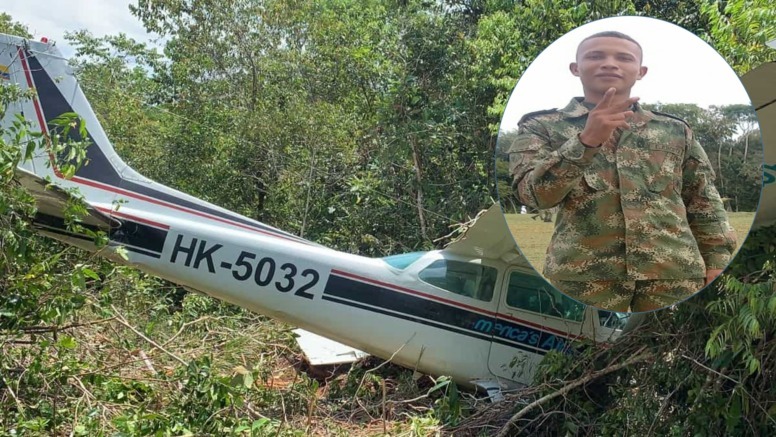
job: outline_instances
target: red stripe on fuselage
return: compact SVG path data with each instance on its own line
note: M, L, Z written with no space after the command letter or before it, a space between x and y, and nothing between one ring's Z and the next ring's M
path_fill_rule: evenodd
M270 236L294 242L309 244L309 243L255 228L205 213L183 207L154 198L118 188L113 186L75 176L71 180L74 182L107 191L155 204L186 213L221 222L227 224Z
M469 310L485 315L531 326L543 331L548 332L573 340L582 336L574 335L535 323L520 319L507 315L493 312L470 305L411 289L354 274L336 269L331 269L332 273L360 281L369 283L401 292L418 296L427 299L451 305L457 307Z

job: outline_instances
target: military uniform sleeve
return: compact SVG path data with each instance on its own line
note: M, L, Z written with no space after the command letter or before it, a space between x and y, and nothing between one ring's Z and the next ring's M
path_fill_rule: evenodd
M509 149L510 171L513 177L512 187L521 203L539 209L551 208L561 202L583 176L585 167L589 166L598 149L586 148L575 134L559 146L553 147L550 131L538 119L532 118L521 123L515 140Z
M686 127L687 151L683 165L682 198L685 204L689 225L697 243L707 269L724 269L729 263L736 246L736 238L735 233L729 223L726 212L719 194L713 183L715 176L713 168L705 152L701 146L694 138L691 130Z

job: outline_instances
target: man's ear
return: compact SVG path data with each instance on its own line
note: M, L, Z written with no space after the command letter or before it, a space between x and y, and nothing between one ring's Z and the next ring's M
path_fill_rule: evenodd
M579 77L579 75L578 64L575 62L573 62L569 64L569 69L573 76ZM647 67L642 67L645 68Z
M641 66L640 69L639 75L637 79L638 80L642 79L647 73L648 71L648 67L644 66Z

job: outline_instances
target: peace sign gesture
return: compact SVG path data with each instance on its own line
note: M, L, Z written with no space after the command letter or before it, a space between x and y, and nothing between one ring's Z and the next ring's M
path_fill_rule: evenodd
M619 102L614 103L614 97L616 89L612 87L607 90L602 99L589 113L585 127L578 137L583 144L593 147L599 146L610 138L615 129L620 128L625 129L629 127L627 120L633 115L633 111L629 108L640 99L637 97L632 97Z

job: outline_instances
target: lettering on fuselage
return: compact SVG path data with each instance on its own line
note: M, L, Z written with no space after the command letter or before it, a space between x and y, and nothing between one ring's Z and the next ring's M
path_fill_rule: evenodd
M559 336L515 323L498 320L480 318L473 324L473 329L480 332L492 335L496 337L511 340L522 344L532 346L544 350L554 350L563 351L567 349L566 339Z
M763 185L767 185L776 182L776 164L769 164L764 165L764 170Z
M218 262L217 252L225 246L217 243L212 244L203 239L195 238L185 239L184 235L178 235L168 262L175 264L180 264L198 270L204 269L214 275L218 269L228 271L235 280L242 282L252 279L257 286L270 288L281 293L287 293L293 291L293 295L312 300L315 296L308 291L319 282L320 276L316 270L308 268L300 270L295 263L287 262L279 265L277 260L270 256L259 257L255 252L242 251L235 260L222 260Z
M213 259L213 254L218 250L223 247L220 243L208 247L207 241L203 240L199 240L196 238L192 238L188 246L183 244L183 235L178 235L171 257L170 262L175 263L179 254L182 253L186 255L184 265L190 268L193 257L194 261L193 268L198 269L203 259L207 264L207 268L210 273L215 273L215 269Z

